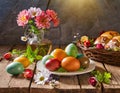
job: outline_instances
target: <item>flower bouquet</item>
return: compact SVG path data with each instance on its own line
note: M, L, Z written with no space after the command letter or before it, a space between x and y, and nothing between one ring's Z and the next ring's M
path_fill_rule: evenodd
M32 49L36 49L34 48L39 47L40 51L42 51L42 54L44 55L47 53L45 52L44 54L44 51L48 51L49 46L51 45L51 41L46 39L44 39L44 32L48 30L49 29L53 26L53 27L57 27L59 24L59 18L57 17L57 13L53 10L47 9L49 10L44 11L39 8L33 7L31 7L31 8L27 10L25 9L23 10L18 14L17 21L18 26L23 26L21 27L25 28L24 36L21 36L21 40L24 41L29 41L26 43L32 47Z

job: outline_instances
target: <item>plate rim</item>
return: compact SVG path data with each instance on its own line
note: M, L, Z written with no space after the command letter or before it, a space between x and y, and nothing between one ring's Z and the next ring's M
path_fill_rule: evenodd
M60 76L68 76L79 75L88 73L94 70L95 68L95 61L90 59L88 60L90 60L90 64L88 68L87 68L82 71L68 72L54 72L56 71L52 72L54 71L50 71L48 70L51 74L52 74ZM41 69L42 70L42 69L47 70L44 66L40 60L39 62L37 62L37 70L40 70L40 69L38 69L38 63L41 64L42 65Z

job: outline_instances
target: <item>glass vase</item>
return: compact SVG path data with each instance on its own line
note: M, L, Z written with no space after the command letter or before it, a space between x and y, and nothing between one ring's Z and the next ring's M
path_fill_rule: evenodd
M50 40L44 38L44 30L40 30L40 33L36 34L32 33L28 36L28 40L27 45L30 45L33 51L34 51L37 47L39 51L38 54L43 56L50 53L52 46L52 44Z

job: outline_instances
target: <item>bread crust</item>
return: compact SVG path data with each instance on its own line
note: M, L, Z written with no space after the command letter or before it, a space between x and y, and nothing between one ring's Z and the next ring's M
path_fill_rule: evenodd
M105 32L98 37L95 41L94 44L102 44L104 47L113 37L118 36L120 36L120 34L116 31L107 31Z

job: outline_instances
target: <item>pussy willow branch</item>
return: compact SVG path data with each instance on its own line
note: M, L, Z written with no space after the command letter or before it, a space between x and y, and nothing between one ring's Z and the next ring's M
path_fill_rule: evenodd
M49 7L51 0L48 0L47 6L46 9L46 11Z

